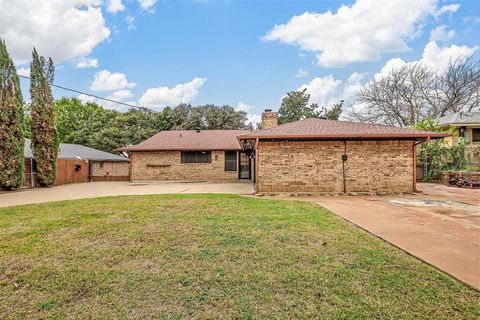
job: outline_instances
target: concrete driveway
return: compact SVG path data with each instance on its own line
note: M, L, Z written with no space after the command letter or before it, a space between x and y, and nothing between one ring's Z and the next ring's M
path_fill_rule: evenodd
M436 184L419 184L418 187L423 193L409 195L371 196L327 196L293 197L298 200L313 201L328 209L373 234L385 240L458 279L480 290L480 190L474 190L449 187Z
M107 196L130 195L155 194L180 193L215 193L238 194L252 194L254 191L252 182L247 180L229 183L191 182L166 182L144 183L116 182L95 182L65 185L48 188L42 188L28 189L21 191L6 193L0 193L0 207L5 207L24 204L40 203L54 201L69 200Z

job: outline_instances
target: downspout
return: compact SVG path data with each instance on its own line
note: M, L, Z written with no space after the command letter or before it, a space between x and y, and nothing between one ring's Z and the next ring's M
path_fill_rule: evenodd
M129 152L127 153L130 160L129 163L129 182L132 182L132 176L133 160L132 162L133 158L133 153L131 152Z
M256 138L255 147L255 163L254 178L255 188L255 192L257 192L258 180L258 167L259 159L258 161L259 155L259 149L258 151L259 143L259 138Z
M416 146L425 142L427 142L431 139L430 138L429 136L426 140L423 140L415 143L414 141L413 146L413 151L412 149L413 155L413 191L417 193L421 192L416 188L416 169L417 171L416 162L416 155L417 157L416 150Z
M347 152L347 144L345 139L344 141L344 152L342 155L342 165L343 183L343 193L346 193L346 180L345 167L345 163L348 159Z

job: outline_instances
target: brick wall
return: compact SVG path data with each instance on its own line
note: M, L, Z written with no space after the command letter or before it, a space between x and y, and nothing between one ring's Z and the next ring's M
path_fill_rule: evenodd
M344 141L309 141L289 142L275 141L269 142L260 140L258 153L259 165L258 169L257 192L343 192L342 155L344 151ZM348 159L345 165L347 192L413 192L413 176L413 141L347 141L347 151Z
M224 160L225 156L225 151L212 151L212 163L205 163L193 164L189 163L185 164L181 163L181 151L157 151L153 152L131 152L131 168L132 172L131 181L152 181L175 180L208 181L231 181L238 180L238 171L225 171L225 164Z
M271 128L276 127L278 123L277 116L276 112L266 111L262 113L262 128L263 130Z
M92 161L92 176L129 176L130 172L130 166L129 162L123 161ZM101 166L103 162L103 167Z

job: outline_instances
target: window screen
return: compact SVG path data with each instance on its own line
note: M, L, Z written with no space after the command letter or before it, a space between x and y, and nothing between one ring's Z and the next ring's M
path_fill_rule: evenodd
M181 162L184 163L211 163L211 151L182 151L181 156Z
M475 142L480 142L480 129L472 129L472 141Z
M235 151L225 151L225 171L237 171L237 152Z

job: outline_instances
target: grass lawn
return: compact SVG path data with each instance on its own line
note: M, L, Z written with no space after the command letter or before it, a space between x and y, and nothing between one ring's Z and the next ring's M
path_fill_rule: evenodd
M334 318L471 319L480 318L480 293L471 289L386 243L347 223L335 215L311 203L289 202L221 195L156 195L114 197L57 202L0 209L0 319L33 318L153 318L171 319L192 318L311 318L330 319Z

